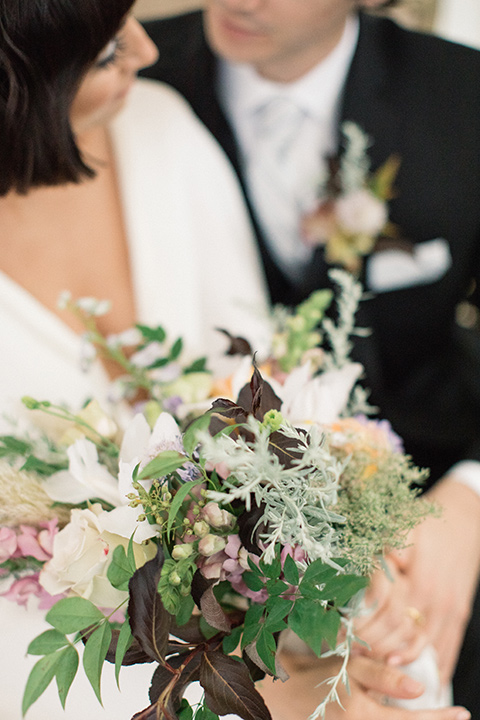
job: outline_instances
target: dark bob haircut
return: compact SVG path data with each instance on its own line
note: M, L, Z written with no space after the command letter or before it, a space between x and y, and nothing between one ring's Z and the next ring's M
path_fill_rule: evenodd
M0 196L12 190L23 193L34 187L76 182L95 173L85 163L75 142L69 117L72 101L83 77L102 50L118 31L134 0L0 0Z

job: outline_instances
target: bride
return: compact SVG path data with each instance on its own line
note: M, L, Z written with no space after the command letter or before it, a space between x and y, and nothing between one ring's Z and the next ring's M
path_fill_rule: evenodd
M89 396L106 395L110 368L99 365L87 375L81 371L81 330L76 320L58 307L59 294L66 289L75 297L109 298L113 310L100 320L102 332L117 333L138 322L164 326L175 337L181 335L196 356L218 342L212 328L222 326L260 342L266 306L263 278L239 190L220 149L187 108L183 100L170 89L135 79L138 69L155 61L158 51L129 12L134 0L24 0L20 11L16 0L0 2L1 43L0 62L0 335L0 415L16 413L16 401L25 394L75 406ZM150 665L124 669L121 693L116 690L112 666L104 667L103 710L80 670L63 712L53 684L28 713L29 720L128 717L148 704L147 692L152 671ZM43 630L42 613L32 604L27 610L0 597L0 715L3 720L20 720L23 687L36 658L25 658L29 641Z

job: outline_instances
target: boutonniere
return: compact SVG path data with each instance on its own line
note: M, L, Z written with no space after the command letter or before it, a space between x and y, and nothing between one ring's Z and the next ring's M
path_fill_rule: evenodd
M392 155L374 173L370 173L370 160L368 156L369 138L360 127L349 120L341 126L345 142L345 151L341 157L329 158L327 178L320 188L317 206L303 217L301 231L307 243L314 246L325 245L325 257L328 263L342 266L354 274L359 273L363 256L370 254L380 242L405 244L399 237L398 230L388 219L388 201L394 197L394 184L400 165L400 156Z

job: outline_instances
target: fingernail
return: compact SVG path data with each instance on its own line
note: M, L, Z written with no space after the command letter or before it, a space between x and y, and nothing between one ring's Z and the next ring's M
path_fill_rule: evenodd
M398 666L402 663L402 659L401 656L395 655L391 655L393 656L388 657L387 664L390 666Z
M455 715L455 720L470 720L471 716L471 713L467 710L463 708Z
M411 693L415 693L419 694L423 692L425 688L424 689L424 684L407 676L403 676L401 683L401 688L406 692ZM455 718L455 720L460 720L456 718ZM465 718L461 720L466 720Z

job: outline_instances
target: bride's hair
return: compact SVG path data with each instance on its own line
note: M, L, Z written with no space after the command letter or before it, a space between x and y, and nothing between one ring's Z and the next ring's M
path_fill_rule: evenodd
M69 119L71 103L83 77L102 50L118 31L134 0L20 0L0 0L0 196L12 190L25 194L31 187L76 182L95 173L84 162L76 145Z

